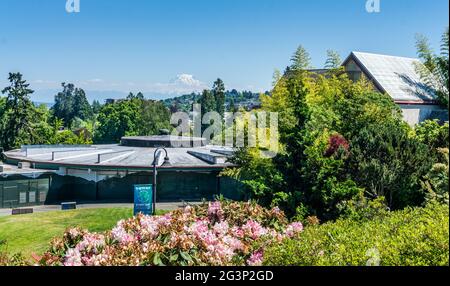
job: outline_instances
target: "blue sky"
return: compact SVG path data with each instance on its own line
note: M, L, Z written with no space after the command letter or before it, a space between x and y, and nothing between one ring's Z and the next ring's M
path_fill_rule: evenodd
M45 102L62 81L73 82L94 94L134 91L144 91L147 96L160 96L197 90L210 86L217 77L223 78L227 88L248 89L258 91L269 90L274 69L284 69L297 46L301 44L307 48L316 67L323 67L327 49L333 49L339 52L343 58L353 50L411 57L415 56L414 37L417 32L428 36L433 46L437 49L441 35L448 23L448 0L381 0L381 13L366 13L366 0L148 0L80 0L81 13L66 13L66 0L0 0L0 87L5 86L8 72L20 71L38 92L36 96Z

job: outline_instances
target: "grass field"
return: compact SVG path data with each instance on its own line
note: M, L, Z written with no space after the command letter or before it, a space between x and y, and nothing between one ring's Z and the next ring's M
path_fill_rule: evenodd
M111 208L109 209L83 209L71 211L58 211L15 216L0 217L0 241L6 241L6 251L11 254L17 253L21 253L26 257L30 257L31 253L41 254L46 250L52 238L56 236L61 236L68 227L74 227L78 226L93 232L99 232L111 229L119 220L132 217L132 208ZM5 250L5 246L2 246L3 250ZM164 214L164 211L159 212Z

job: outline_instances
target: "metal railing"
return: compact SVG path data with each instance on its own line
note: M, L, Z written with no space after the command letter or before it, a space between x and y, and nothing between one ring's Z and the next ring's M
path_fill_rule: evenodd
M55 154L67 153L74 152L79 152L92 151L90 150L95 151L93 150L99 151L103 149L91 148L84 148L82 149L72 149L68 150L52 151L52 160L53 162L56 158L55 159Z
M121 150L123 151L118 151L107 153L98 154L97 164L100 164L102 161L102 157L105 156L114 155L124 153L133 153L136 151L132 150ZM114 156L113 158L115 158Z

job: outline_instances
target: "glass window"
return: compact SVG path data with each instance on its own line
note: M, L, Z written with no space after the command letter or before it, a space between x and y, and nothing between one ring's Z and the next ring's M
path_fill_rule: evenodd
M39 194L39 200L41 203L45 203L47 194L47 191L40 191Z
M36 201L36 192L32 191L34 192L29 192L29 203L35 203Z
M22 204L27 203L27 193L25 192L20 192L19 195L19 203Z

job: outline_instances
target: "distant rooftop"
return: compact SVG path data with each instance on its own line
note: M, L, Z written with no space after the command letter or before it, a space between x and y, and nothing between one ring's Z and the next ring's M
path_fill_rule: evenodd
M354 60L358 66L359 65L363 72L367 74L381 92L385 92L391 96L397 102L405 101L424 102L432 102L436 100L435 95L431 89L422 82L419 75L416 70L416 65L422 65L419 59L393 56L359 52L352 52L348 58L343 63L344 67L350 60Z

